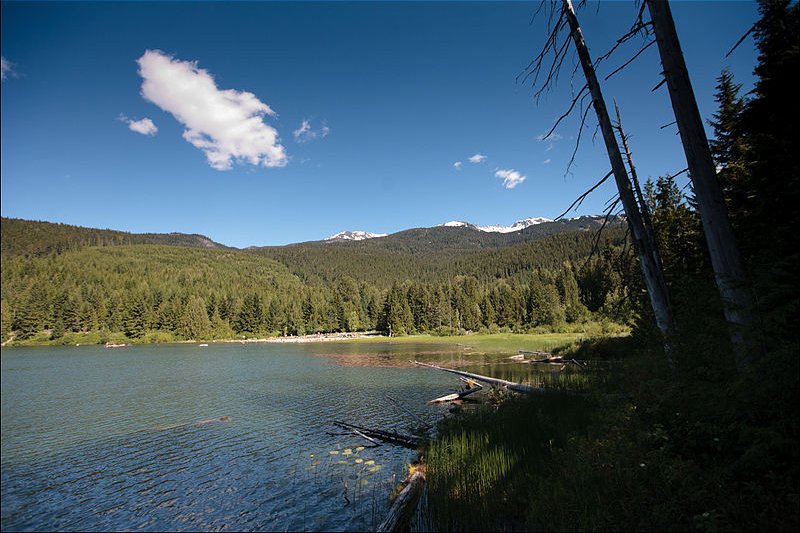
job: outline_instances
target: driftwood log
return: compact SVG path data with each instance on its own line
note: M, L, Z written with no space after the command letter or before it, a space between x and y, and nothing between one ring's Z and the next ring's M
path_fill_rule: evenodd
M483 386L475 380L458 377L465 384L465 388L457 393L453 393L436 398L427 402L429 404L442 403L460 400L462 400L468 396L483 389Z
M426 363L422 363L415 360L414 363L418 365L440 370L493 385L503 387L516 392L528 393L545 392L544 388L517 383L505 380L457 370L441 367Z
M395 500L386 517L377 527L377 532L394 532L409 531L410 527L410 522L425 484L425 477L422 469L417 469L408 479L408 483L398 495Z
M377 439L382 441L412 449L417 449L427 442L423 439L412 435L405 435L397 432L363 427L340 421L333 421L333 424L339 427L353 432L373 442Z

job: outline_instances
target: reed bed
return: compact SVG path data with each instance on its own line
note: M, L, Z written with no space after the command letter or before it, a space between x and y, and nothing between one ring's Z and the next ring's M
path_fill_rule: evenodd
M440 438L429 446L426 454L428 485L427 513L431 522L425 528L444 530L510 530L524 528L525 524L519 518L527 515L527 490L551 455L553 448L565 445L571 434L580 428L590 407L582 397L558 392L552 392L530 398L517 398L506 401L498 408L487 407L444 421L440 428Z

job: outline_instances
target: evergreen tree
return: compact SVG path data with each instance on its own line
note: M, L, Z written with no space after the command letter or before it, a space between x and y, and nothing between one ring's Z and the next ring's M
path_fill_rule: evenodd
M565 309L561 302L561 298L555 285L547 283L542 283L539 279L535 279L530 286L529 297L527 307L527 312L530 324L534 326L553 325L565 322Z
M144 335L145 329L145 306L140 298L133 298L129 303L125 311L124 317L122 321L123 331L128 338L135 339L139 339Z
M202 297L196 296L191 296L186 304L182 318L181 333L186 339L203 339L208 335L211 329L211 322L208 317L206 308L206 304Z
M391 336L398 335L404 335L413 332L414 322L413 315L407 301L406 294L401 285L394 284L387 295L382 315L379 324L379 330Z
M263 314L263 308L261 299L257 293L251 293L244 298L238 317L236 326L237 332L249 334L253 335L259 333Z
M579 290L572 263L566 262L560 273L557 286L563 303L564 311L564 315L567 322L579 322L587 318L588 314L588 310L585 305L581 302Z
M0 302L0 342L5 342L10 336L12 329L12 322L11 309L4 298Z

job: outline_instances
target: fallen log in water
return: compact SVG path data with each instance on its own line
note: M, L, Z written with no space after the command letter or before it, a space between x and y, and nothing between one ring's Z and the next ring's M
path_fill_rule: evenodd
M573 358L569 359L565 359L559 356L554 357L549 357L540 359L530 360L526 362L532 363L555 364L560 364L565 365L571 363L579 366L586 367L586 362L577 360Z
M352 431L361 436L373 442L377 439L386 442L406 447L412 449L417 449L425 443L424 439L411 435L406 435L395 432L363 427L339 421L333 421L333 425Z
M393 532L408 531L410 528L410 522L425 483L425 477L422 469L417 469L410 476L406 485L396 498L386 517L377 528L377 532Z
M462 371L440 367L435 365L419 362L415 360L414 363L418 365L424 366L448 372L494 385L504 387L510 390L523 393L544 392L544 388L531 386L500 379Z
M384 397L385 397L395 404L398 408L402 410L414 418L418 421L424 426L427 431L433 428L433 426L421 418L418 415L402 405L398 400L385 393L384 392Z
M427 404L442 403L459 400L461 400L470 395L483 389L482 385L474 380L459 377L460 380L465 383L466 388L457 393L453 393L428 401Z

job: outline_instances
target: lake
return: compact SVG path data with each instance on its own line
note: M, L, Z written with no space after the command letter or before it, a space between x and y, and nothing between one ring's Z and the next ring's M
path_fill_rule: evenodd
M393 346L376 343L252 344L216 344L144 345L110 350L99 346L2 349L2 530L372 530L385 516L391 490L405 475L405 465L416 457L413 451L388 445L370 449L368 441L335 428L333 419L406 432L415 420L386 398L387 394L431 424L441 417L447 409L424 404L458 385L457 377L430 369L403 366L402 362L432 351L431 344ZM461 353L441 351L426 360L460 358ZM229 422L196 423L227 416ZM376 366L358 366L361 358Z

